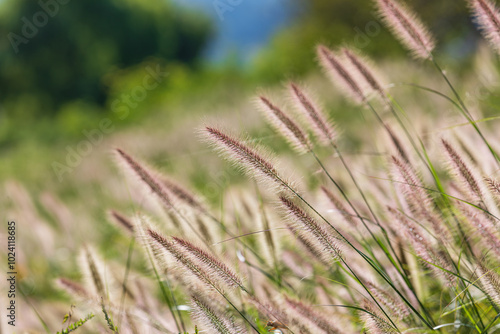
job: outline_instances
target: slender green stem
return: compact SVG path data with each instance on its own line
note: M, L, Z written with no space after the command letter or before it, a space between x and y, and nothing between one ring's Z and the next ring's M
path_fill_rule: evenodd
M124 304L126 293L126 287L128 279L128 277L131 265L131 260L135 242L135 238L133 236L130 241L129 247L128 249L126 267L124 277L122 284L122 289L120 301L120 310L117 325L119 328L123 316L123 312Z
M337 229L306 200L294 189L286 182L281 179L277 174L275 176L283 186L289 190L317 215L326 223L353 249L381 276L402 299L409 307L424 323L428 328L433 329L432 325L423 317L397 288L387 276L380 267L379 267L365 254L358 249ZM357 279L361 282L361 280L357 277L355 273L341 257L342 262ZM387 317L387 315L384 309L383 309L375 298L373 298L376 304ZM363 284L361 284L365 290L369 289ZM395 328L398 327L394 324Z
M430 59L449 87L457 99L461 107L462 113L467 120L474 128L483 141L487 146L489 150L497 162L497 164L500 164L500 158L498 155L488 142L480 130L467 108L465 104L456 90L448 78L435 59L432 56Z
M158 283L164 299L174 320L174 321L179 332L181 331L181 328L174 312L172 303L168 297L165 287L162 280L161 279L153 259L153 256L150 251L149 247L146 247L146 250L155 275L156 280ZM172 295L173 295L173 293L170 288L169 284L168 287ZM182 330L185 332L185 329Z
M398 267L395 265L394 260L386 248L382 245L381 241L377 238L365 223L364 218L360 215L355 207L351 202L343 190L333 178L329 173L326 168L321 161L312 150L311 151L318 163L329 178L336 186L339 190L350 206L361 220L367 230L368 230L372 237L379 245L393 265L394 265L398 272L403 278L414 295L423 311L432 323L434 325L432 318L414 291L411 284L407 278L400 272ZM381 268L377 268L379 273L389 283L390 278L383 272ZM341 156L339 151L337 147L332 143L340 157ZM395 250L392 248L392 244L388 241L392 251L396 254ZM396 258L402 269L402 264L397 256ZM382 231L386 231L379 223L378 225ZM326 221L317 211L313 209L321 218ZM343 161L345 168L349 170L347 164ZM391 286L400 294L395 287L394 287L391 282ZM386 239L388 239L388 236L386 232L385 235ZM366 260L368 257L363 254ZM354 178L352 174L351 173L351 177ZM308 203L307 205L312 208ZM352 244L351 246L356 249ZM421 319L422 317L419 315Z
M44 320L41 315L35 307L27 297L24 293L20 286L18 286L18 288L21 294L26 302L36 315L38 319L42 325L45 331L49 334L51 333L50 329L48 328L47 324Z
M352 248L379 274L395 291L410 308L424 323L428 328L432 329L432 325L421 315L398 289L394 285L386 275L372 260L359 250L351 243L325 218L311 205L299 194L294 190L290 188L291 191L307 206L340 235L345 242ZM353 275L355 275L351 268L344 262L346 266ZM385 312L380 306L375 299L376 304L380 307L383 313L385 314ZM368 288L362 284L366 290Z

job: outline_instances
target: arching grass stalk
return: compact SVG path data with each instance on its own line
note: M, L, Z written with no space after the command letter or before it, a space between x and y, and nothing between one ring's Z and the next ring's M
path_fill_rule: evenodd
M403 266L400 260L397 256L395 251L391 243L387 233L383 227L378 222L378 225L383 232L385 237L389 244L390 249L392 250L398 263L396 264L395 260L387 249L382 243L373 233L366 224L363 217L359 214L357 210L347 197L342 189L329 173L326 168L321 161L313 151L310 152L314 155L316 160L328 177L337 187L350 206L361 220L366 229L368 230L372 237L377 243L386 255L389 260L394 266L400 275L408 286L412 292L429 321L433 323L432 317L428 311L418 297L410 280L404 275L402 270ZM353 179L354 183L357 184L347 165L343 160L345 168L346 168ZM332 146L334 146L340 158L341 155L340 152L334 143L332 142ZM384 279L388 280L389 278L384 275ZM359 188L360 192L362 193L361 189Z
M222 285L231 288L237 288L246 293L252 295L249 291L242 283L241 279L231 270L226 265L204 250L185 240L173 236L173 240L169 240L153 230L148 229L146 234L151 238L152 242L160 246L162 250L170 254L201 282L216 292L227 301L230 305L255 332L260 333L258 329L229 298L222 288Z
M127 254L127 256L125 272L122 284L122 289L121 293L120 302L119 315L117 325L119 329L123 315L123 312L126 293L127 288L126 287L130 270L131 264L132 255L135 243L135 239L136 238L132 237L131 238Z
M281 287L282 283L281 271L278 264L277 251L274 242L268 218L264 208L264 202L262 197L259 191L257 185L255 188L258 194L259 202L259 207L261 218L263 221L264 232L266 241L271 249L271 254L278 285Z
M441 68L431 53L430 55L430 59L436 69L440 74L443 78L450 89L456 98L460 106L460 110L462 114L473 127L487 147L499 166L500 166L500 158L496 152L489 143L480 130L469 111L462 99L448 78L446 74Z
M174 305L178 309L176 304L173 305L172 302L168 296L165 287L156 267L155 262L153 258L153 254L151 254L151 249L147 246L143 248L145 248L151 265L157 282L159 286L163 297L167 305L177 327L178 331L181 331L181 327L178 322L183 320L179 312L180 321L177 319L174 310ZM167 277L166 281L168 285L168 290L173 298L173 292L171 288ZM182 330L184 333L185 329L183 325Z
M374 218L396 259L397 264L387 248L370 232L377 243L413 292L414 293L411 283L402 271L403 266L394 249L385 229L380 223L376 215L349 168L335 142L332 132L319 109L314 104L296 85L292 84L292 91L300 107L301 111L308 116L309 122L313 124L313 128L323 142L329 143L337 153L359 192ZM320 61L323 67L334 83L347 93L356 103L365 104L369 107L389 134L392 140L397 144L397 140L367 99L365 90L357 77L353 75L341 56L330 50L321 44L317 49ZM343 54L345 55L372 89L377 92L385 99L384 90L375 77L361 59L348 49L342 49ZM396 10L399 14L400 8L393 6L391 1L381 0L380 5ZM425 31L420 28L421 41L425 39ZM400 153L405 156L404 152L401 148ZM333 178L326 172L332 182ZM302 146L308 146L307 141ZM318 158L315 159L322 165ZM426 44L433 44L431 42L422 44ZM321 169L326 170L323 165Z
M421 154L404 124L397 114L393 104L401 108L396 102L396 101L389 96L388 104L392 113L404 131L415 151L420 158L431 173L435 183L442 197L444 206L448 209L452 210L452 205L450 203L433 165L427 155L426 150L420 138L418 138L422 149L425 155L425 159ZM471 247L462 228L455 215L452 215L461 236L469 250L469 254L474 255ZM371 104L367 100L367 103L380 122L384 125L383 122ZM481 319L475 304L473 302L473 310L481 321ZM449 100L460 109L460 106L456 104L453 100L444 95L440 94L441 95ZM468 290L466 293L469 299L473 300ZM459 270L453 261L449 261L454 265L456 270ZM407 283L411 283L409 279ZM404 276L405 282L407 279ZM448 253L447 249L444 250ZM416 299L420 302L419 298ZM434 90L426 89L432 91ZM422 88L426 87L419 87Z
M173 195L189 204L196 212L200 212L214 221L227 233L231 236L235 236L228 231L224 224L206 210L184 189L170 181L162 182L159 178L155 177L151 171L121 149L116 149L119 158L139 177L142 182L144 182L157 197L166 209L171 211L179 217L204 244L208 248L212 247L193 225L189 219L180 211L173 201L172 196ZM264 260L257 252L240 240L238 240L244 247L253 253L261 264L265 264Z
M350 169L334 140L334 131L320 110L314 103L297 85L292 83L290 86L292 95L301 112L305 115L317 136L322 142L331 146L340 158L343 165L371 213L382 232L396 260L393 257L388 249L383 244L373 233L339 184L335 181L321 161L315 153L310 142L300 139L304 138L295 124L281 111L272 105L271 111L278 116L278 120L282 122L282 128L291 128L288 132L280 131L286 135L289 134L297 138L296 142L302 142L303 150L311 153L330 180L337 188L352 209L359 218L364 226L406 283L412 292L427 316L431 319L430 315L416 294L410 280L403 273L403 266L394 249L385 229L380 223L376 214L372 208L363 191ZM324 47L320 46L318 50L320 57L325 68L331 72L335 72L341 78L345 85L345 89L359 100L367 104L394 141L396 141L392 133L382 120L376 111L366 98L360 86L343 64L333 53ZM344 48L344 52L355 65L361 73L375 90L383 95L383 89L368 69L358 58L348 50ZM378 261L374 256L374 260Z
M322 215L292 187L290 183L286 181L269 161L261 156L258 151L244 145L238 140L213 127L206 127L206 137L213 146L229 159L235 162L245 170L249 175L271 182L283 191L293 194L308 207L326 223L353 249L388 283L405 302L430 329L432 326L413 306L397 288L378 265L364 253L358 249L339 231ZM344 260L345 265L354 273L350 268ZM384 313L386 312L378 305ZM363 289L368 289L365 285Z

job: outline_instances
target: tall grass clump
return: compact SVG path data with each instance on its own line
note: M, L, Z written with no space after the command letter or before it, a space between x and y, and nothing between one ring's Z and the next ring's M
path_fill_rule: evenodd
M471 111L460 89L441 68L436 50L437 40L409 6L397 0L374 0L382 19L413 57L422 60L417 66L437 69L442 89L415 82L404 87L427 103L408 105L398 83L390 82L391 71L377 69L373 61L347 45L334 49L321 45L317 46L318 63L341 97L351 102L353 111L364 115L356 126L368 141L361 145L361 152L374 151L378 154L354 154L347 148L343 124L337 123L314 87L305 83L288 82L282 98L260 93L254 99L255 112L260 111L276 134L271 141L253 139L238 132L234 124L200 126L197 131L203 142L249 177L250 181L226 186L217 205L183 185L174 175L166 175L135 157L141 154L132 148L115 148L119 168L124 173L132 209L101 208L120 230L122 241L105 246L120 253L124 263L105 260L90 239L82 248L72 278L60 277L57 284L81 307L105 316L88 324L103 332L128 333L330 333L493 333L500 329L500 196L498 131L486 122L479 123L480 110ZM472 16L496 53L500 48L500 13L491 0L469 0ZM453 124L442 111L443 103L440 98L468 121L463 124ZM268 146L282 148L277 154ZM281 139L291 147L277 144ZM428 111L420 107L434 104ZM74 326L80 327L90 316Z

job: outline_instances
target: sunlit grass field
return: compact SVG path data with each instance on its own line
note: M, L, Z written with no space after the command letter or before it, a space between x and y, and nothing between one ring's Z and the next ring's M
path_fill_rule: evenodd
M408 9L388 0L377 1L390 28L414 57L403 60L368 61L358 49L318 46L316 71L296 81L284 75L282 84L262 87L252 81L245 83L241 78L207 81L203 89L194 89L180 68L165 68L164 80L135 105L122 102L120 112L72 120L61 116L60 125L85 122L85 131L68 129L65 141L19 139L15 147L4 149L5 162L0 167L3 189L0 201L4 221L16 221L17 317L16 332L164 333L493 333L499 328L498 317L500 310L500 242L499 119L497 39L494 18L500 15L487 0L470 1L490 44L481 46L469 70L456 69L435 51L432 36ZM125 73L116 89L116 99L135 90L144 75L144 67ZM40 139L52 130L50 123L39 123ZM12 329L2 320L1 333ZM7 289L0 299L7 306ZM4 319L8 313L2 307L0 314ZM7 249L7 236L1 246Z

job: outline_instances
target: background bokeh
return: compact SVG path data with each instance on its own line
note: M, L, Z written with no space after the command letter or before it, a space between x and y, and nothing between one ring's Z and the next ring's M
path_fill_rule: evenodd
M0 177L11 177L17 174L51 177L50 161L66 154L63 147L83 138L82 131L96 126L103 117L110 117L116 128L133 126L142 120L160 115L166 119L195 114L198 109L194 104L211 101L223 102L245 96L258 85L274 85L286 78L303 78L316 69L314 46L318 41L332 46L346 44L356 47L377 58L386 60L405 56L404 51L392 38L379 21L370 1L283 0L253 1L156 0L147 2L136 0L119 1L3 0L0 4L0 31L3 37L0 42L0 149L5 162L0 166ZM479 35L467 14L466 4L450 0L440 1L414 0L411 4L421 15L439 40L439 55L446 57L450 66L459 61L461 71L467 70L463 66L474 53ZM148 68L160 68L169 76L144 97L138 92L139 103L125 101L126 95L144 79ZM35 154L40 158L42 151L45 159L39 161L36 171L19 169L25 158ZM123 102L134 109L124 117ZM215 108L204 108L203 114L211 113Z
M340 99L330 86L325 85L316 61L315 44L322 43L332 47L349 45L374 58L381 68L390 62L392 70L391 82L410 81L417 76L432 86L435 77L426 73L425 66L417 62L408 65L406 52L382 25L370 0L147 0L0 0L0 99L0 183L3 187L0 209L4 221L14 218L22 222L25 267L21 271L21 287L34 300L58 300L61 296L50 283L60 275L79 276L69 256L86 240L92 240L107 258L121 257L118 247L107 247L113 242L125 249L128 243L106 224L106 209L135 210L127 205L132 190L125 187L110 154L113 147L123 147L197 190L211 203L219 203L230 174L233 183L241 177L229 166L222 166L206 147L200 144L196 132L204 120L222 120L237 127L241 125L277 150L284 150L285 144L268 137L272 134L261 122L250 101L257 88L273 91L282 89L283 80L294 79L313 87L323 98L328 111L342 126L343 150L354 150L367 133L358 123L367 121L364 114L351 112L355 107ZM439 40L437 54L458 82L494 73L487 69L481 74L477 69L480 36L469 15L465 2L452 0L408 0ZM489 91L482 103L498 101L497 95ZM489 59L488 66L498 67L490 55L480 60L482 66ZM421 96L407 99L425 107ZM38 238L42 246L27 242ZM448 111L429 108L428 113ZM486 108L486 116L495 111ZM57 235L52 240L45 235Z
M43 120L55 121L59 130L50 132L64 134L71 131L65 130L74 118L79 118L80 124L90 121L95 114L100 116L111 111L109 105L125 82L133 85L134 75L146 62L156 62L170 68L171 75L168 81L173 87L178 87L174 80L185 80L196 90L208 80L227 81L239 81L265 83L280 81L284 76L303 76L314 67L314 45L319 42L335 45L349 43L376 57L397 57L403 55L401 48L380 24L370 1L362 0L356 2L315 0L311 1L289 0L255 1L179 1L157 0L145 2L137 0L119 1L55 1L2 0L1 5L1 19L0 30L3 36L0 46L0 72L2 123L2 147L23 139L24 132L14 125L20 120L24 125L33 120L40 127ZM473 53L478 35L467 14L466 6L456 1L433 1L417 0L411 4L423 17L440 42L440 52L453 59L462 61ZM141 110L136 110L135 114L147 114ZM171 87L162 87L168 92Z

